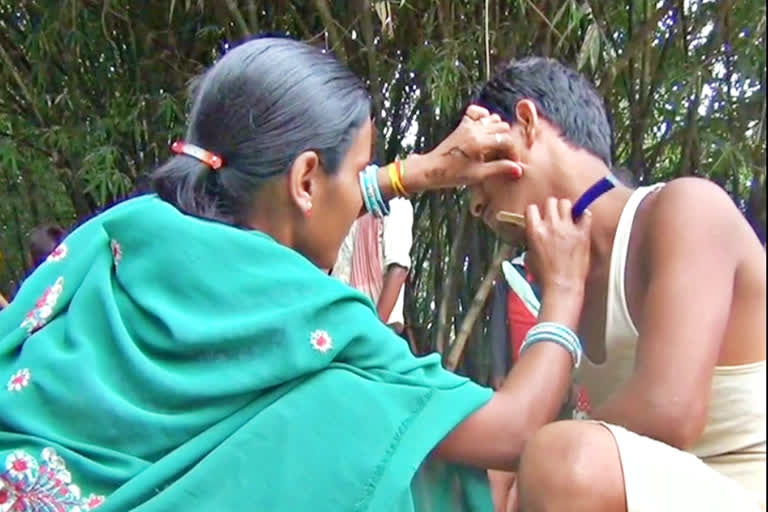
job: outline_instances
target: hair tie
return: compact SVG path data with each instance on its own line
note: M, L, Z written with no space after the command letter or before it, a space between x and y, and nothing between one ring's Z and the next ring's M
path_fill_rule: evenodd
M197 146L181 141L176 141L171 146L171 150L176 154L183 154L194 158L206 164L214 170L218 170L223 165L223 161L221 157Z

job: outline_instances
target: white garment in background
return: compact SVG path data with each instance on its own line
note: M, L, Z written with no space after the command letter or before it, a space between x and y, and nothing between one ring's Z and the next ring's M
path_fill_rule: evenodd
M397 198L389 201L390 214L383 219L379 246L381 250L382 274L384 274L389 266L394 264L410 270L411 264L410 252L412 247L413 237L412 231L414 214L412 204L406 198ZM331 274L345 283L349 284L352 264L352 256L358 222L355 221L340 248L336 263ZM387 324L404 324L404 285L400 290ZM380 297L370 297L375 305Z

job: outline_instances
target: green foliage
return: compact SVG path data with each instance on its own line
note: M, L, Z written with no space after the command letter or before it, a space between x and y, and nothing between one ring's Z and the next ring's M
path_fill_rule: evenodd
M70 225L131 191L139 178L167 157L169 141L182 134L189 82L215 60L226 43L260 31L282 31L332 50L370 84L381 122L378 158L387 160L406 150L427 150L451 129L472 90L486 78L486 67L493 69L507 59L534 54L551 55L587 73L599 86L611 110L616 134L616 163L626 167L639 183L698 173L720 183L753 221L765 230L765 5L757 0L577 1L493 0L487 3L470 0L423 0L340 2L321 0L287 2L178 0L134 1L63 0L59 2L0 0L0 193L4 199L0 205L0 288L8 294L25 272L23 246L27 231L43 220ZM416 198L414 265L406 301L406 314L424 350L433 348L441 330L452 340L492 259L495 240L475 219L463 219L465 195L457 192L440 192ZM484 322L479 322L470 341L467 362L477 371L485 367ZM447 306L445 319L437 320L441 302ZM486 62L486 37L490 48L490 63Z

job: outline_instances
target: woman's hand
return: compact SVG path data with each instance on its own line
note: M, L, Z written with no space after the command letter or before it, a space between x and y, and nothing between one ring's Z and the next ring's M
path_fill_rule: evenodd
M563 317L561 321L568 320L569 327L576 328L583 298L585 282L589 270L591 214L588 210L575 223L572 218L572 205L569 200L550 198L546 202L543 218L537 205L529 205L526 214L526 234L528 249L525 260L526 266L540 285L543 298L541 315L546 305L548 310L554 305L553 301L564 306L570 304L574 307L559 312L547 311Z
M522 166L508 158L512 153L509 123L504 122L497 114L491 115L486 109L472 104L465 113L459 126L434 149L427 154L410 156L406 161L407 173L405 177L405 185L407 190L412 193L428 190L472 185L492 175L506 174L516 177L522 176Z

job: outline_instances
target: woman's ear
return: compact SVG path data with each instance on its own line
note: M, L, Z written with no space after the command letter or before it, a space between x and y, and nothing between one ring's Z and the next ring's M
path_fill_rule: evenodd
M312 196L315 191L318 177L318 173L322 172L319 158L316 152L312 151L305 151L298 156L294 161L289 172L289 192L291 199L299 210L306 216L312 210Z
M519 123L523 130L525 137L525 143L527 147L530 147L538 134L539 122L539 118L537 108L534 102L527 99L523 99L518 102L515 108L516 121Z

